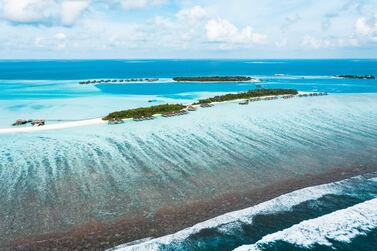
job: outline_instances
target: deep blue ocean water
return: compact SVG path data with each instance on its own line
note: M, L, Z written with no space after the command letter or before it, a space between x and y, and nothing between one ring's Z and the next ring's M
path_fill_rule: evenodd
M220 92L241 91L251 89L256 85L235 83L177 83L173 84L166 80L156 83L113 85L100 84L93 88L76 88L77 80L89 79L146 78L162 78L167 79L178 76L246 75L262 79L261 85L267 88L294 88L304 91L323 91L335 93L356 93L377 92L377 81L333 79L332 76L344 74L367 75L377 75L377 60L138 60L95 60L93 61L0 61L0 100L13 99L31 99L66 98L108 94L131 95L160 95L173 97L177 94L199 92Z
M20 236L65 230L93 219L108 221L143 210L148 214L152 214L161 207L184 201L209 198L217 194L256 187L285 178L325 171L334 167L351 168L377 164L377 80L338 79L332 76L343 74L377 75L377 60L350 60L94 60L64 61L0 61L0 127L8 127L17 118L80 119L100 117L115 110L150 105L147 101L153 99L155 104L177 102L186 103L219 93L245 91L261 85L265 88L294 88L300 91L314 91L329 92L329 96L304 99L278 100L241 107L236 104L217 106L210 110L202 109L186 117L152 121L139 124L132 122L116 127L104 125L28 134L0 135L0 221L0 244ZM151 246L159 250L232 250L246 244L246 250L372 250L377 246L377 217L371 207L377 206L374 200L377 196L377 180L363 177L321 187L310 188L271 202L266 210L255 214L255 207L241 217L235 211L232 220L205 227L199 231L192 231L183 238L173 238ZM175 83L170 79L177 76L210 76L214 75L248 75L260 80L256 83ZM126 78L160 78L159 82L145 83L78 85L79 80L94 79L122 79ZM340 221L347 218L338 215L353 215L362 217L360 221ZM305 224L310 219L318 231L309 232L314 228ZM334 225L339 226L338 233L332 229ZM143 245L134 250L146 250ZM363 214L369 223L362 222ZM298 237L291 240L287 236Z
M51 61L47 60L37 61L0 61L0 79L17 80L66 80L85 79L108 78L143 77L156 78L167 78L177 76L186 76L227 75L247 75L270 76L276 74L281 74L305 76L329 76L341 74L377 74L377 60L360 60L350 59L348 60L75 60L71 61L67 60Z

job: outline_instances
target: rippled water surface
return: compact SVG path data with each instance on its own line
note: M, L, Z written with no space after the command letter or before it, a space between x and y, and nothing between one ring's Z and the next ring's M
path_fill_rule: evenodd
M338 168L346 170L377 167L377 82L373 80L348 80L331 78L337 74L373 74L377 65L376 61L287 61L277 64L275 60L262 64L251 61L187 61L182 62L166 61L160 62L144 61L137 63L116 61L112 62L68 62L70 68L62 62L0 62L0 123L0 127L7 127L18 118L36 118L68 120L99 117L115 110L150 105L146 100L155 99L157 104L169 102L189 103L198 98L220 93L254 89L258 83L266 88L296 88L300 91L328 91L328 96L256 102L246 106L230 103L218 105L210 109L201 109L182 117L164 118L143 122L130 122L117 126L101 125L26 134L0 134L0 245L20 237L67 231L80 224L95 220L108 224L141 213L147 218L152 217L159 209L199 201L206 201L227 193L248 191L288 179L326 172ZM341 225L348 222L337 222L338 215L353 213L355 219L375 205L375 181L367 178L353 189L342 185L342 192L329 192L311 199L301 199L289 209L256 217L253 223L236 220L224 225L202 230L179 240L162 243L161 250L192 250L192 246L199 249L230 250L247 244L246 249L277 250L281 247L296 248L328 248L332 245L342 245L343 239L327 239L328 243L300 238L286 239L287 235L301 236L303 231L312 224L322 226L319 236L328 236L326 221ZM181 83L172 83L170 78L179 75L212 75L217 74L251 75L262 79L257 83ZM104 78L124 78L128 77L161 77L160 82L149 84L132 84L105 86L80 86L75 79ZM358 246L364 238L373 243L376 235L374 214L370 214L370 225L353 226L365 234L346 235ZM82 74L72 66L82 65ZM21 69L34 74L25 75ZM97 70L102 63L103 72Z

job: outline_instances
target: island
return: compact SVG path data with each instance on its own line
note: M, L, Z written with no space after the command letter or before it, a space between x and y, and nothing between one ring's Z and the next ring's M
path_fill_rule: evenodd
M103 120L107 121L111 124L121 124L123 119L134 119L135 121L150 120L154 118L154 115L160 114L164 117L178 116L187 114L187 111L193 111L197 109L193 106L212 107L209 104L216 102L223 102L242 99L247 99L263 97L291 96L297 95L298 91L294 89L259 89L255 90L251 90L244 92L227 94L199 100L192 104L187 105L177 104L165 104L154 106L144 107L138 108L119 111L111 113L104 117Z
M361 79L374 80L375 78L375 76L371 75L338 75L334 77L340 78L351 79Z
M222 102L241 99L245 99L256 98L265 96L269 96L290 95L297 95L298 91L294 89L259 89L255 90L251 90L244 92L227 94L199 100L196 104L206 104L216 102Z
M163 104L154 106L144 107L113 112L101 118L74 120L56 120L56 122L63 122L61 123L51 124L45 125L45 121L51 122L52 120L31 119L27 120L20 119L11 125L14 126L20 126L22 127L14 128L8 128L0 129L0 134L6 133L25 132L29 132L45 130L52 130L102 124L106 123L112 125L123 124L127 120L142 121L149 120L153 120L160 116L166 118L186 115L201 108L210 108L219 103L232 102L241 105L248 105L252 102L276 100L280 98L283 99L310 97L329 95L325 92L314 92L298 93L298 91L293 89L258 89L239 93L231 93L203 99L191 104ZM22 126L31 123L32 127Z
M111 113L102 119L105 120L118 120L122 119L141 118L149 118L154 115L159 114L164 114L178 112L187 107L181 104L164 104L160 105L147 107L144 107L133 109L124 110Z
M208 76L204 77L174 77L173 80L179 82L246 82L256 80L255 78L242 76Z

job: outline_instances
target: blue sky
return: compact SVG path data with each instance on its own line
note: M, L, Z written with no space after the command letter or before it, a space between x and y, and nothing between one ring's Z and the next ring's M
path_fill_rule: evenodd
M0 0L0 58L6 59L59 58L233 58L377 58L377 0L232 0L114 0Z

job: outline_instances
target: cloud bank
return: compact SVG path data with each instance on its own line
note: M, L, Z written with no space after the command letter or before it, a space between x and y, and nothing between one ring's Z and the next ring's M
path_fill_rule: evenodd
M278 2L271 0L260 1L248 0L237 0L231 5L226 0L197 0L191 1L153 0L0 0L0 58L26 58L30 57L45 58L89 58L127 58L132 57L145 58L167 57L171 58L204 57L262 57L266 58L285 57L377 57L377 10L377 2L372 0L361 0L357 1L339 0L330 1L320 0L295 0Z

